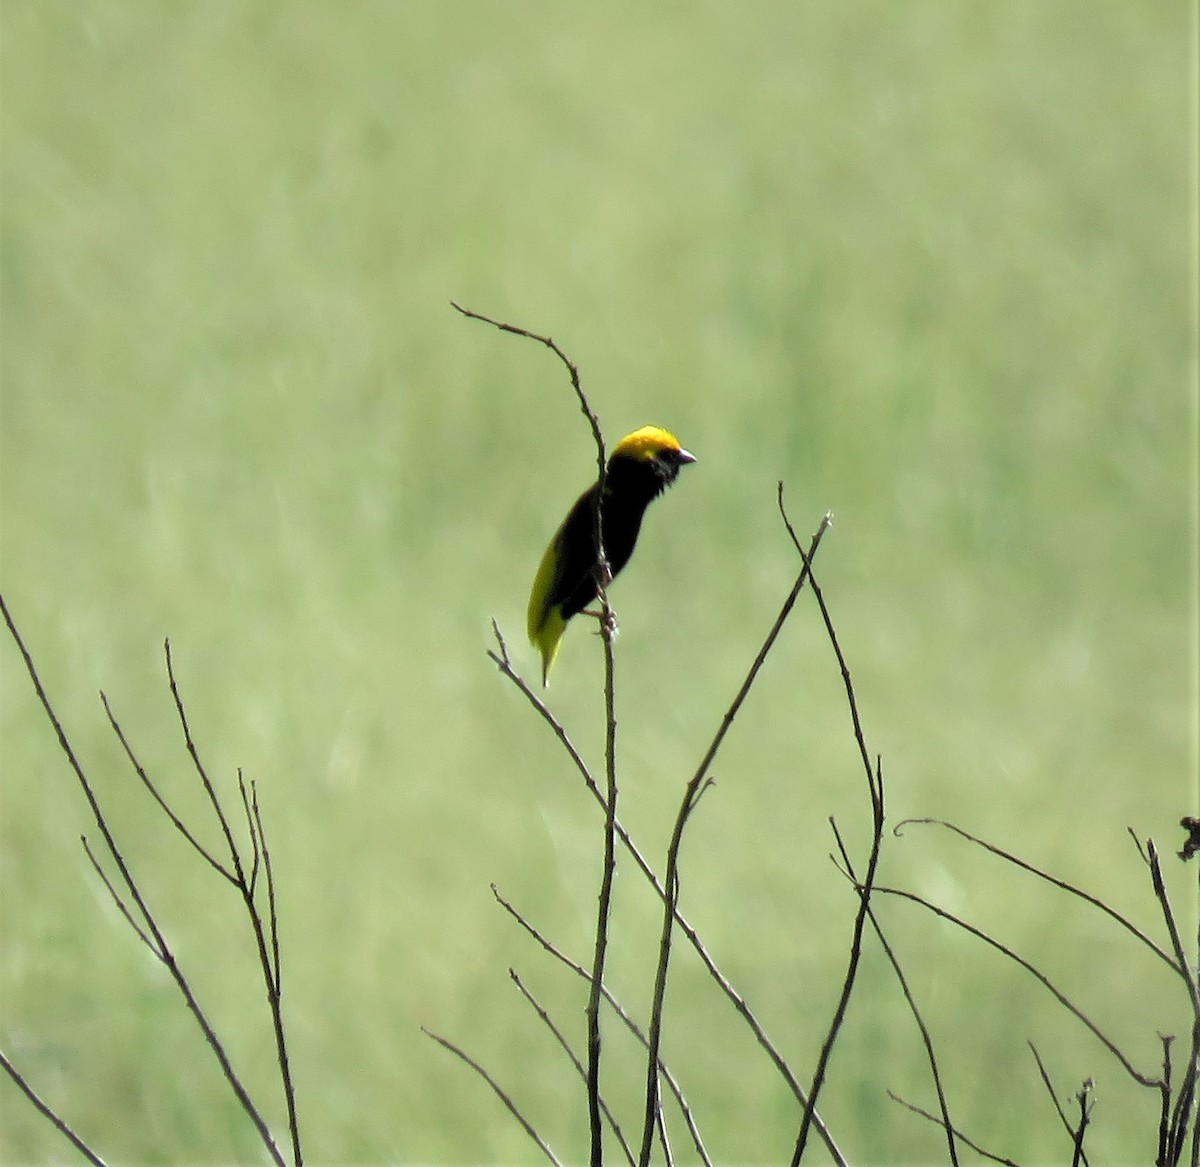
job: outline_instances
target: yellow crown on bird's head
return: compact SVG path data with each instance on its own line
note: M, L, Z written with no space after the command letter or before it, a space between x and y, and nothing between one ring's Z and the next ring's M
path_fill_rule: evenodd
M636 430L621 439L612 452L612 457L626 457L638 460L647 461L666 451L684 452L677 438L667 430L653 425L647 425Z

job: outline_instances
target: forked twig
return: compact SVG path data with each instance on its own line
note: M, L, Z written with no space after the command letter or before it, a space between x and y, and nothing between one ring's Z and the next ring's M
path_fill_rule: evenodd
M216 872L231 883L237 883L234 874L225 867L199 842L162 795L139 760L125 734L122 727L113 710L105 692L101 690L100 698L111 728L116 736L137 776L171 822L175 829Z
M268 1126L234 1069L222 1042L200 1005L190 984L147 903L113 834L90 781L45 690L31 656L17 628L5 601L0 594L0 612L19 651L41 706L57 738L60 747L77 779L132 905L123 912L132 924L135 909L144 926L134 929L169 973L220 1066L225 1079L255 1128L268 1155L278 1167L285 1167L285 1162ZM298 1143L293 1143L294 1163L299 1167L301 1160ZM115 884L104 880L120 907L122 898L115 893ZM210 799L217 798L209 783ZM189 748L195 750L188 734ZM89 848L89 859L96 861Z
M599 420L582 387L578 367L551 337L476 312L451 301L451 306L466 317L489 324L498 329L540 343L555 354L567 370L576 398L591 428L597 456L597 478L593 506L593 533L596 552L595 579L601 612L600 627L604 656L606 814L591 983L586 1013L588 1028L588 1057L586 1081L591 1148L590 1167L602 1167L603 1156L600 1093L601 1034L599 1016L602 984L607 954L612 893L616 867L616 818L618 794L615 754L616 721L615 712L615 670L613 652L616 623L606 592L612 577L604 547L602 511L606 494L607 462L606 447Z
M908 1007L918 1027L928 1061L941 1115L941 1123L947 1138L949 1158L952 1165L958 1164L955 1136L931 1034L916 1001L895 951L883 931L873 907L868 906L867 915L883 950L893 969ZM859 882L848 853L836 824L831 817L830 821L834 832L846 877L858 888Z
M1178 975L1184 975L1179 963L1151 937L1130 920L1098 897L1042 869L1011 852L972 833L949 821L933 817L908 818L896 824L892 832L898 836L910 825L931 825L941 827L1032 875L1105 913L1163 961Z
M1080 1113L1078 1123L1073 1132L1073 1152L1072 1167L1079 1167L1085 1158L1083 1149L1085 1133L1089 1124L1092 1108L1090 1097L1093 1084L1090 1078L1083 1082L1081 1089L1076 1096Z
M1090 1017L1052 982L1048 976L1016 951L964 919L913 892L893 887L877 886L876 892L915 903L987 944L1027 971L1037 980L1107 1048L1129 1076L1141 1086L1158 1089L1159 1080L1139 1071L1113 1040L1108 1037Z
M709 975L747 1026L801 1106L806 1104L806 1091L745 998L721 970L696 929L675 903L674 916L677 925L701 961ZM494 619L492 624L499 651L488 650L487 654L503 674L522 694L559 740L575 765L594 799L606 811L605 798L584 760L559 721L515 667L509 655L506 642ZM667 902L666 892L655 871L618 818L615 825L618 837L641 873L661 901ZM824 1121L814 1111L813 1124L837 1167L847 1167L847 1161Z
M885 808L881 757L877 758L873 769L863 730L849 667L841 648L834 624L817 579L812 572L812 552L805 553L785 508L783 482L779 481L777 489L777 505L787 533L810 575L810 589L819 606L826 632L840 669L856 742L864 769L871 810L872 835L865 880L854 883L859 896L846 972L833 1017L822 1045L802 1115L791 1162L792 1167L797 1167L805 1151L814 1108L824 1083L830 1059L844 1020L856 981L862 950L864 928L868 917L872 916L870 902L882 849ZM832 818L832 824L848 868L850 863ZM952 1163L957 1163L952 1138L950 1148Z
M1053 1084L1047 1069L1039 1052L1032 1041L1027 1041L1036 1063L1039 1075L1064 1128L1075 1144L1075 1131L1055 1092ZM1086 1154L1080 1145L1079 1152L1082 1164L1087 1167L1088 1161Z
M494 897L503 909L549 954L585 981L590 980L590 974L585 967L565 953L546 937L492 884L491 889ZM708 1167L713 1167L694 1116L678 1082L666 1062L660 1058L660 1072L677 1103L700 1161ZM637 1041L644 1047L648 1045L645 1033L606 986L602 986L602 996Z
M587 1081L587 1070L548 1011L525 984L516 971L510 967L509 975L512 982L554 1037L582 1080ZM630 1166L633 1167L634 1161L632 1151L616 1118L601 1095L599 1102L602 1113L618 1141Z
M678 862L684 829L708 778L712 764L792 610L801 590L810 577L811 561L832 521L832 514L826 513L813 537L807 557L777 616L684 792L668 848L664 881L666 897L648 1031L649 1045L643 1131L639 1167L647 1167L651 1153L654 1125L658 1109L658 1059L666 988L679 890Z

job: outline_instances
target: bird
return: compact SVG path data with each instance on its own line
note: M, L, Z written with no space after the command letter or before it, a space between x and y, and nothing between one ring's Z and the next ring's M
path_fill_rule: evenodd
M546 549L532 585L528 608L528 632L531 643L541 651L543 688L547 685L567 623L598 597L595 502L598 483L592 485L574 504ZM647 506L675 481L681 468L697 460L670 431L648 424L625 436L614 448L607 464L604 495L601 511L602 543L612 580L623 570L634 549Z

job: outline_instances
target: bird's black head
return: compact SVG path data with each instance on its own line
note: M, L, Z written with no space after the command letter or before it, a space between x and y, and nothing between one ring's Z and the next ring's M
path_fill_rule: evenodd
M682 447L674 435L659 427L645 426L624 437L614 449L608 464L611 488L619 490L625 483L641 485L651 499L674 482L682 466L696 461L695 457Z

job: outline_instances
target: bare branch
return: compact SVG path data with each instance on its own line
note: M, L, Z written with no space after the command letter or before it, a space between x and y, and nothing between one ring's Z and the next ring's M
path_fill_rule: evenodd
M524 983L515 969L509 968L509 976L514 984L558 1042L582 1080L587 1083L587 1069L579 1059L563 1034L547 1010ZM611 1129L618 1140L626 1158L632 1167L634 1163L633 1153L618 1122L602 1096L599 1101L600 1108Z
M579 401L580 407L591 427L594 439L601 454L603 454L604 444L598 418L592 409L581 387L578 368L561 348L549 336L536 333L517 325L502 322L451 301L451 306L463 316L489 324L503 331L538 342L552 351L565 366ZM601 456L600 467L602 475L605 461Z
M787 1061L782 1055L745 999L720 969L696 930L676 905L673 910L676 923L702 962L707 972L740 1016L801 1105L806 1103L805 1092ZM607 809L606 799L586 764L559 721L514 667L509 656L506 643L494 619L493 630L499 646L499 652L488 651L487 655L498 667L503 675L513 683L553 731L580 773L588 789L603 811ZM617 836L633 859L638 869L661 900L666 903L666 893L655 871L619 820L615 823ZM847 1162L828 1128L818 1114L814 1113L813 1123L837 1167L846 1167Z
M256 783L251 781L251 805L255 832L261 845L268 894L269 928L271 942L273 979L278 993L282 992L281 978L282 980L279 943L275 883L269 848L267 842L265 828L259 808Z
M1064 1128L1074 1143L1075 1131L1056 1095L1051 1079L1040 1054L1032 1041L1027 1041L1036 1063L1042 1081ZM1080 1149L1082 1163L1087 1167L1088 1162L1086 1154Z
M169 686L184 737L186 748L195 770L200 779L223 832L238 882L244 882L241 858L226 815L205 767L199 755L175 676L170 643L168 638L164 643L164 653Z
M586 968L561 950L540 932L537 928L500 893L496 885L492 883L491 888L494 897L509 915L549 954L585 981L590 981L590 974ZM693 1114L678 1082L666 1063L660 1057L659 1070L675 1099L701 1161L708 1167L712 1165ZM642 1030L607 987L602 986L602 996L631 1033L644 1047L648 1046L647 1038Z
M818 605L830 644L834 652L841 674L856 743L871 797L873 807L881 796L875 784L875 775L866 741L849 668L821 589L815 577L811 575L811 560L815 550L815 544L806 552L801 544L784 506L784 484L780 480L777 485L777 505L788 535L795 549L810 572L810 590ZM832 523L832 515L827 512L824 521L825 525Z
M608 600L607 589L612 577L604 547L602 511L606 495L607 463L606 447L598 417L583 390L578 367L549 336L535 333L523 327L502 322L451 302L452 307L466 317L488 323L501 330L539 343L550 349L566 368L576 398L591 428L597 455L597 478L593 504L593 534L596 551L595 580L601 609L600 630L604 648L605 673L604 677L605 711L606 807L602 868L599 888L591 989L586 1011L588 1026L588 1056L587 1091L591 1140L591 1167L602 1167L603 1154L599 1081L601 1054L601 1036L599 1026L600 989L607 953L612 890L616 867L615 828L618 793L615 760L615 737L616 731L613 644L616 632L616 621Z
M484 1067L454 1043L422 1026L421 1030L432 1040L457 1057L476 1072L488 1085L550 1162L558 1167L562 1167L560 1161L519 1109L508 1093L504 1090Z
M251 867L247 882L248 897L253 902L256 892L261 860L259 837L255 817L252 811L248 793L242 769L239 767L237 774L239 794L251 844L252 852Z
M645 1167L651 1154L654 1123L658 1105L658 1075L657 1066L666 989L679 889L678 864L683 832L718 752L791 612L801 590L810 577L811 560L832 520L827 512L814 535L806 558L799 574L696 770L686 786L668 847L665 878L666 898L648 1033L650 1046L649 1050L643 1133L639 1165Z
M27 1080L16 1068L4 1052L0 1050L0 1066L38 1111L51 1122L60 1133L69 1140L78 1152L82 1155L95 1167L107 1167L105 1162L34 1090Z
M81 834L80 839L84 850L94 870L103 883L118 910L132 929L158 961L165 963L165 955L150 936L137 922L126 904L103 869L95 855L86 836Z
M957 1129L952 1127L948 1133L954 1138L962 1142L976 1153L993 1162L1000 1164L1004 1167L1021 1167L1012 1160L988 1151ZM886 1093L890 1099L913 1113L925 1118L937 1125L942 1126L943 1120L926 1110L906 1100L889 1089Z
M538 694L516 670L510 658L506 642L494 617L491 624L499 647L499 653L488 650L487 655L498 667L503 675L515 685L551 729L580 773L588 787L603 809L607 807L605 796L591 773L590 769L559 720Z
M881 759L877 758L873 771L866 744L851 675L822 592L812 569L812 551L805 553L787 514L783 497L783 484L780 480L777 489L777 503L785 528L809 575L810 588L817 601L829 640L839 665L856 740L864 768L871 808L872 838L865 881L854 881L860 897L852 932L851 950L839 1000L822 1046L802 1114L791 1166L797 1167L804 1153L817 1099L823 1086L833 1048L841 1029L857 977L866 920L870 913L870 900L881 853L885 815ZM849 858L838 835L838 843L850 869ZM955 1161L954 1145L950 1142L951 1161ZM827 513L825 519L827 524L832 517ZM831 818L836 836L837 829Z
M1134 1081L1143 1086L1158 1089L1159 1080L1139 1071L1113 1041L1104 1034L1085 1012L1056 987L1050 979L1028 960L981 929L912 892L892 887L876 886L876 892L912 901L983 941L1031 974L1104 1045Z
M910 825L938 825L1013 865L1034 875L1038 878L1105 913L1161 959L1178 975L1183 975L1180 965L1146 933L1104 901L1082 889L1045 871L1014 854L969 832L949 821L931 817L904 819L895 826L894 833L898 836Z
M240 798L251 842L252 854L249 873L234 838L227 814L201 760L192 735L184 701L175 675L169 639L164 645L168 683L189 755L223 831L232 861L234 877L255 943L258 961L266 993L289 1128L294 1167L302 1167L303 1161L294 1084L292 1078L282 1010L281 966L273 876L270 872L264 828L253 783L249 794L243 772L239 768L237 776ZM260 864L265 862L268 873L268 920L266 924L256 902L257 883Z
M170 974L220 1066L225 1079L254 1126L265 1149L276 1167L285 1167L285 1163L270 1130L234 1069L221 1040L209 1021L147 904L113 835L90 782L72 746L43 686L31 656L12 618L4 598L0 594L0 612L21 655L41 706L55 733L62 751L73 771L85 796L106 846L134 905L146 926L145 932L153 941L153 948ZM178 706L178 696L171 673L168 647L168 673ZM180 707L187 739L186 720ZM206 783L213 799L212 785Z
M1187 958L1175 914L1171 905L1156 846L1152 838L1146 838L1145 847L1154 893L1160 906L1172 945L1176 962L1175 970L1184 980L1191 1002L1194 1015L1200 1016L1200 986Z
M882 845L884 816L883 787L881 762L877 761L878 784L873 787L874 816L871 845L865 879L860 883L855 879L854 885L859 895L859 906L854 920L850 952L839 998L819 1054L791 1160L792 1167L797 1167L805 1150L814 1107L823 1085L835 1043L842 1027L856 980L861 957L865 924L870 911L870 900L874 887ZM830 821L843 855L849 868L849 859L832 817ZM951 1160L956 1163L953 1145L951 1145Z
M895 951L886 937L872 907L868 907L867 914L883 950L893 969L907 1004L920 1032L937 1097L943 1125L947 1137L949 1158L954 1167L958 1164L957 1152L950 1115L931 1034L914 997ZM858 880L848 853L835 822L830 818L844 866L844 874L857 885Z
M112 709L106 694L101 690L100 698L110 725L138 777L166 815L177 831L215 871L231 883L236 883L235 877L198 841L161 794L136 755Z
M1090 1100L1093 1083L1090 1078L1083 1082L1081 1089L1076 1096L1076 1100L1079 1106L1080 1115L1078 1123L1073 1133L1074 1148L1073 1152L1072 1167L1079 1167L1084 1158L1083 1149L1085 1133L1089 1124L1092 1107Z

